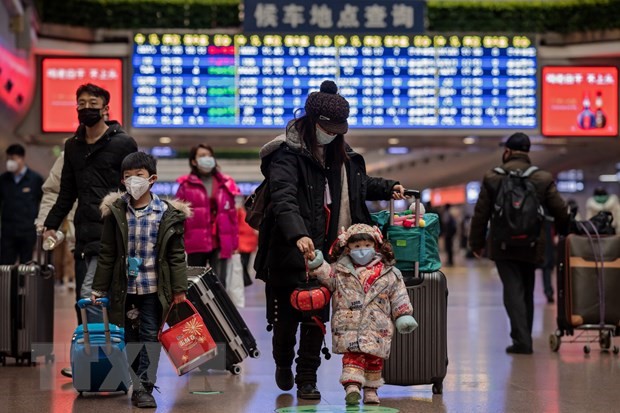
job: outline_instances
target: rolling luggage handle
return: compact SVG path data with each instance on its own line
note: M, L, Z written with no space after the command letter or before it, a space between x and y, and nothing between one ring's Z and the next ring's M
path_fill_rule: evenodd
M102 305L104 330L105 335L106 349L108 356L112 351L111 336L110 332L108 312L109 299L105 297L97 299L94 303L89 299L80 299L77 304L80 309L81 315L83 321L84 345L86 354L90 355L91 346L90 343L90 335L88 327L86 308L90 305Z
M37 237L35 249L36 251L36 260L29 263L40 265L41 275L45 278L51 278L54 274L54 266L50 262L50 258L52 251L45 251L43 248L43 232L38 230L37 231Z
M420 200L421 198L420 191L416 190L407 189L403 192L405 197L413 197L415 201L415 218L413 224L414 227L417 226L420 218L419 216L420 210ZM394 199L392 198L389 205L389 224L391 227L394 223ZM414 274L415 278L418 278L420 273L419 270L419 261L414 262ZM396 190L392 192L397 192Z

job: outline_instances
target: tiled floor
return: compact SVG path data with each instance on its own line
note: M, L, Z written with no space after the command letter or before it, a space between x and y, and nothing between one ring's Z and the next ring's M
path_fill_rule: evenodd
M546 304L539 282L537 286L534 332L534 354L530 356L508 356L503 350L509 343L507 320L501 299L501 285L492 265L487 262L462 262L460 266L445 269L450 289L448 322L449 328L449 365L443 395L433 395L430 386L406 387L385 386L380 391L382 406L408 412L620 412L619 356L597 350L599 345L593 344L591 354L585 356L580 344L563 344L558 354L551 352L548 343L549 334L555 330L555 307ZM241 311L257 338L262 354L261 358L244 361L242 375L234 376L227 372L192 373L179 379L172 370L166 356L162 356L159 373L161 394L156 394L160 412L249 412L267 413L279 408L316 405L316 412L344 412L343 390L339 384L340 356L335 356L328 362L324 361L319 371L319 387L324 398L316 403L298 400L293 392L280 392L273 380L274 366L271 357L270 333L265 330L263 284L257 282L246 290L248 306ZM0 412L123 412L133 410L128 397L124 395L78 397L69 380L59 375L60 368L68 365L68 342L74 327L71 293L57 289L55 318L56 364L31 367L14 366L11 358L7 367L0 367ZM192 394L200 391L213 394Z

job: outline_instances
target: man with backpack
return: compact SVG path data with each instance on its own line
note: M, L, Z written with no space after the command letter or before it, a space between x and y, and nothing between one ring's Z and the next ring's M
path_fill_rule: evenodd
M529 156L530 144L529 137L522 133L515 133L508 138L502 158L503 165L486 173L472 219L469 240L470 246L475 256L480 258L485 247L487 235L487 223L491 221L489 236L489 257L495 261L503 286L503 294L504 304L510 321L513 344L506 348L506 353L517 354L529 354L533 353L532 344L533 304L536 264L543 261L544 245L541 239L544 215L543 209L555 218L556 229L561 233L567 228L569 217L567 205L558 192L552 175L531 165Z

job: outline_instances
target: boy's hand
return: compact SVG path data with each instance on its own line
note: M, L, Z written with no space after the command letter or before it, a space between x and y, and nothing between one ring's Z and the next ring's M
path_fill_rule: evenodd
M99 301L98 303L97 301L99 297L93 294L92 293L90 299L93 304L96 305L100 305Z
M185 292L181 292L179 293L174 293L173 303L176 304L182 304L185 300L186 302L186 296Z

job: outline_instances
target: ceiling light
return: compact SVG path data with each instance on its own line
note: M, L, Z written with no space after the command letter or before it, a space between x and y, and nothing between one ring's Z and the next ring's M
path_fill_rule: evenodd
M243 145L248 143L248 139L243 137L239 137L241 138L237 138L236 142L238 143L236 144Z
M467 145L471 145L476 143L476 138L474 137L468 136L463 139L463 144Z
M607 174L603 175L600 175L599 177L599 181L602 182L618 182L618 176L615 174Z
M396 145L400 143L400 140L397 138L392 138L388 139L388 144L391 145Z
M169 137L160 137L159 142L162 144L170 144L172 141L173 140Z

